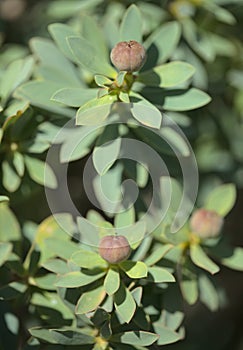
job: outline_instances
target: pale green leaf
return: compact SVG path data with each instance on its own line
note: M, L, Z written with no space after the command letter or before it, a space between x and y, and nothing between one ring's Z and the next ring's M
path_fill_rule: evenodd
M158 342L157 343L158 345L162 345L171 344L178 341L182 338L179 333L178 333L173 330L166 327L162 324L158 322L157 322L153 324L153 326L155 331L159 336Z
M120 263L120 266L125 273L131 278L135 279L139 278L143 278L147 276L148 272L147 265L140 261L135 262L133 261L125 261Z
M71 288L75 288L87 285L101 278L105 273L106 272L94 271L81 271L83 272L78 271L74 271L68 273L64 275L58 276L58 277L55 283L55 286L60 287Z
M0 266L4 264L4 263L8 258L8 257L10 254L12 250L12 244L7 242L0 242Z
M151 266L155 264L163 258L169 250L173 248L173 245L169 244L164 244L166 245L161 245L161 247L157 248L153 251L150 254L145 260L144 262L145 262L147 266Z
M76 314L82 314L87 313L96 309L101 303L104 299L106 294L103 285L96 288L97 289L90 290L82 294L79 300L78 301L76 308Z
M192 260L194 264L204 269L212 274L219 272L219 267L209 258L199 244L192 244L190 247L190 255Z
M228 257L223 258L221 261L222 264L232 269L240 271L243 271L243 248L239 247L236 247L234 250L232 255Z
M59 344L65 345L72 346L83 344L94 344L95 342L95 337L87 334L76 328L67 327L67 329L51 329L50 331L54 340Z
M48 187L53 189L58 187L57 186L57 180L55 175L52 169L47 163L40 160L39 159L30 157L25 155L24 157L26 166L30 176L32 180L40 184Z
M174 282L175 282L175 279L173 275L168 271L164 268L157 266L152 266L154 267L149 267L148 270L149 275L147 276L153 281L151 282L157 283Z
M82 249L79 249L78 251L74 253L71 257L71 261L72 261L79 266L83 268L92 269L98 267L103 268L107 267L107 262L100 257L97 253L91 251L87 251Z
M108 271L104 281L104 287L107 294L111 296L112 295L119 289L120 283L120 277L119 273L116 269L112 268L111 267Z
M116 95L106 95L104 96L99 98L93 99L89 101L79 108L76 114L76 125L93 125L102 123L109 115L113 104L117 99Z
M195 88L192 88L188 90L178 90L178 94L175 90L176 94L172 92L167 94L164 98L163 108L166 110L177 111L184 111L193 109L201 107L209 103L211 100L210 96L206 93L200 90Z
M111 336L110 339L111 342L115 342L124 344L128 344L138 346L148 346L152 344L158 339L158 335L153 333L142 331L127 331L129 332L119 333Z
M172 21L164 24L150 35L143 45L147 48L148 57L149 57L151 61L151 66L149 63L148 68L155 66L164 62L173 54L178 44L180 38L181 32L181 27L179 23L175 21ZM147 68L146 62L144 68Z
M124 17L123 15L123 18L120 27L120 41L127 41L134 40L140 43L142 42L142 20L140 12L137 6L133 4L126 10Z
M130 98L132 105L131 112L134 118L140 122L141 124L154 128L159 129L161 125L162 121L162 115L160 111L151 103L138 94L133 92L130 93Z
M121 283L118 291L115 293L114 298L115 307L118 314L124 322L129 323L131 320L136 310L136 304L129 290L125 287L123 283Z
M63 88L55 92L51 98L52 101L55 101L71 107L79 107L86 103L97 96L98 90L99 89L95 89L75 88Z
M210 193L206 200L204 207L209 210L213 210L217 212L218 214L222 216L226 216L234 206L236 199L236 189L234 184L227 184L219 186L212 191Z
M69 37L67 39L70 46L71 50L78 61L84 68L91 72L95 74L100 74L114 78L116 76L116 72L114 68L110 65L108 61L105 60L103 56L101 57L99 53L94 46L91 45L88 41L81 37Z
M94 166L99 175L104 175L112 166L119 156L121 145L121 138L117 138L117 139L107 142L105 144L95 147L92 157Z
M139 81L144 83L147 86L157 86L165 88L170 87L176 86L182 83L191 78L195 71L195 69L192 65L185 62L179 61L173 61L156 67L151 70L141 73L138 78Z
M205 304L210 310L211 311L217 311L219 307L219 296L217 291L214 286L212 282L205 274L201 274L199 277L199 282L200 298L201 302Z
M0 241L5 242L21 240L21 233L19 224L15 216L11 210L5 202L1 202L0 205Z
M7 160L3 160L2 165L3 179L2 177L3 186L10 192L15 192L19 187L21 183L21 179L14 169L13 170L12 164L10 164Z
M6 196L0 195L0 203L5 202L9 202L9 198Z

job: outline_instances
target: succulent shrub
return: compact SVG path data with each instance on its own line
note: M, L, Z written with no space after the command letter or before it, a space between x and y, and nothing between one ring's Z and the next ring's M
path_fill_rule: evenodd
M185 338L184 318L186 313L185 305L203 304L212 312L222 307L222 297L213 275L219 272L222 265L239 271L243 270L243 248L230 245L225 234L224 221L236 202L235 178L228 173L234 169L241 171L239 146L241 134L237 125L227 129L224 113L222 124L216 128L214 99L219 103L213 87L214 59L221 55L231 62L238 45L212 28L211 23L235 24L235 19L231 12L214 2L190 0L174 0L161 7L157 1L129 5L128 2L107 2L99 0L74 1L51 1L47 9L47 15L63 22L54 24L52 18L45 37L35 37L30 40L29 51L19 47L12 58L11 47L2 50L9 56L8 64L0 57L0 92L1 138L0 151L2 180L0 186L0 297L3 314L0 319L4 334L0 336L0 348L33 349L138 350L161 348ZM82 180L75 189L82 210L74 205L68 186L68 168L82 159L82 173L74 174ZM242 85L230 63L223 63L218 72L229 69L228 78L240 95ZM204 148L212 149L221 134L225 137L219 152L207 153ZM238 158L232 160L225 148L229 139ZM210 21L202 25L201 20L205 13L210 13ZM223 110L226 102L220 101L218 109ZM237 129L238 133L233 141L231 132ZM206 124L210 134L202 135ZM235 99L236 109L240 102ZM196 159L199 165L199 177Z

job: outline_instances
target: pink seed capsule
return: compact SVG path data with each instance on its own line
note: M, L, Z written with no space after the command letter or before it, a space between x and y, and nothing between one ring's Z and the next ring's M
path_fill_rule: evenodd
M142 68L143 64L145 63L146 57L146 52L144 48L141 44L134 40L130 40L129 42L124 41L117 44L116 45L112 50L110 56L111 60L113 64L118 70L132 72L137 71Z
M108 262L112 264L115 264L125 260L130 256L131 250L128 240L123 236L117 236L109 235L102 238L99 244L99 253L102 258Z
M201 238L212 238L218 236L219 233L223 225L223 219L218 213L214 211L202 208L197 210L193 213L193 214L190 220L190 227L193 232L194 233Z

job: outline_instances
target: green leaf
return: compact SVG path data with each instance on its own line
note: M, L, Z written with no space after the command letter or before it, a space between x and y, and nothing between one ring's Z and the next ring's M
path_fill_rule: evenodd
M99 175L104 175L112 166L118 158L119 156L121 145L121 138L117 138L117 139L107 142L104 144L100 146L95 147L92 156L94 166Z
M61 52L68 58L72 61L76 62L76 61L71 51L67 41L67 37L73 36L77 35L72 27L69 26L63 23L53 23L48 26L48 29L50 33L57 45Z
M62 275L68 272L69 272L68 266L66 262L60 259L56 259L54 258L46 261L42 264L42 268L43 267L48 270L55 273L56 274L60 274Z
M60 287L71 288L75 288L87 285L99 279L103 276L104 276L105 272L102 272L99 270L95 271L81 271L83 272L78 271L70 272L60 276L58 276L56 283L55 281L55 286Z
M27 57L27 58L14 61L10 64L5 72L5 74L1 77L0 90L0 94L2 101L7 100L10 95L18 86L29 78L33 69L34 61L32 57Z
M76 328L71 329L73 328L69 327L71 328L57 330L59 329L51 329L50 331L54 340L59 344L71 346L87 344L94 344L95 342L95 337L92 336L84 333L80 330Z
M121 262L119 265L122 269L129 277L134 279L139 278L143 278L147 276L148 270L146 264L140 261L135 262L133 261L123 261L125 262Z
M240 271L243 271L243 248L239 247L235 247L237 248L234 248L233 254L230 256L222 259L221 262L224 265L232 269Z
M7 202L9 202L9 197L2 195L0 195L0 203Z
M142 331L127 331L129 332L119 333L111 336L110 339L111 342L115 342L124 344L128 344L138 346L149 346L155 342L158 339L158 335L153 333Z
M219 298L218 293L210 279L204 274L201 274L199 277L199 284L200 298L201 302L205 304L212 312L217 311L219 307Z
M156 67L151 70L141 73L138 78L139 81L144 83L147 86L156 86L165 88L169 87L173 87L178 85L184 82L190 78L195 73L195 69L192 65L185 62L179 61L173 61Z
M79 246L75 243L67 240L55 238L51 238L46 238L44 242L43 249L49 251L50 256L47 256L48 259L53 256L57 256L66 260L68 260L71 256L73 254L77 251L79 250ZM44 260L43 263L46 259L42 259Z
M234 184L226 184L218 187L213 190L209 195L206 200L205 206L204 207L209 210L213 210L217 212L218 214L222 216L226 216L234 206L236 199L236 189Z
M168 144L172 149L175 148L177 152L181 154L182 156L186 157L190 156L191 152L190 147L189 149L188 141L185 137L184 135L183 135L179 132L171 127L162 127L160 131L160 135L165 139Z
M200 245L194 244L193 243L190 247L190 255L192 260L194 264L204 269L212 274L219 272L219 267L207 256L203 250Z
M94 47L95 47L96 52L100 55L98 56L103 58L103 57L107 58L108 56L108 51L106 43L104 36L102 32L102 28L98 26L96 21L90 16L85 15L82 19L82 36Z
M2 161L2 165L3 179L2 177L3 186L10 192L15 192L19 187L21 183L21 179L14 169L12 164L6 160L4 160Z
M103 285L96 288L97 289L90 290L82 294L77 304L75 313L78 314L82 314L90 312L96 309L101 303L104 299L106 294Z
M17 241L21 239L21 232L19 224L15 216L11 210L5 202L1 202L0 205L0 241L5 242L13 241Z
M131 112L134 118L140 122L141 124L154 128L159 129L161 125L162 121L162 115L160 111L151 103L138 94L131 91L130 95L132 104Z
M119 212L115 217L114 223L116 228L120 228L132 225L135 221L135 211L134 206L131 206L129 209Z
M153 324L153 326L155 331L159 336L158 342L157 343L158 345L162 345L171 344L178 341L182 339L181 335L173 330L168 328L164 326L160 323L157 322Z
M30 277L29 280L29 284L45 290L56 290L55 286L54 285L56 279L56 275L52 273L47 273L46 275L40 276Z
M7 242L6 243L4 242L0 242L0 266L4 265L5 260L6 262L12 250L12 244Z
M178 94L176 91L175 93L171 92L167 94L164 98L163 108L167 110L176 111L185 111L190 110L201 107L209 103L211 100L210 96L204 92L200 90L195 88L192 88L188 90L178 90Z
M142 42L142 20L140 12L137 6L133 4L126 10L124 17L123 15L123 18L120 27L120 41L127 41L134 40L140 43Z
M50 18L68 19L71 17L88 10L94 8L102 2L102 0L82 0L81 2L76 0L57 0L50 3L47 8L47 13Z
M84 68L91 72L95 74L101 74L110 77L116 77L116 71L100 54L88 41L83 38L74 36L67 38L68 42L70 46L71 50L78 61Z
M136 310L136 304L130 291L125 287L123 283L121 283L118 291L115 293L114 298L114 302L116 310L119 316L124 322L129 323L131 320Z
M169 250L173 248L173 245L169 244L165 244L150 253L150 255L146 258L144 262L145 262L147 266L151 266L155 264L163 258Z
M80 80L78 76L77 71L74 66L61 52L55 45L53 42L48 39L42 38L33 38L30 42L30 46L39 59L42 67L48 67L52 69L49 71L54 71L58 72L62 79L63 84L70 87L80 87ZM65 69L62 68L65 67Z
M39 159L30 157L25 155L24 157L26 166L28 170L29 174L33 181L37 182L37 183L48 187L53 189L57 188L57 180L55 175L52 169L47 163L40 160Z
M55 92L51 98L51 100L62 103L63 104L67 106L74 107L79 107L91 100L97 97L98 89L94 89L76 88L63 88Z
M181 34L181 27L179 23L174 21L163 24L163 25L151 34L145 42L144 45L147 50L149 60L148 65L145 63L144 71L147 67L149 68L155 66L164 62L173 54L178 44Z
M196 303L197 302L199 293L198 292L198 283L196 274L192 273L191 271L187 271L186 276L183 268L183 273L182 277L180 281L180 286L183 297L189 305L192 305Z
M104 88L112 84L113 81L106 77L107 76L99 75L95 75L94 79L95 79L96 84L101 87L105 87Z
M154 266L148 268L149 278L150 279L155 283L175 282L175 279L173 275L164 268L156 266Z
M137 247L143 239L145 235L146 231L146 226L145 222L141 220L132 225L126 226L121 227L116 229L117 233L126 237L132 249L136 249Z
M112 268L111 267L108 271L104 281L104 286L106 293L110 296L117 292L118 288L119 290L120 282L120 277L119 273L116 269Z
M13 164L16 170L17 173L21 178L24 174L24 169L25 171L24 162L24 158L22 154L16 151L15 151L13 155Z
M82 249L79 249L78 251L71 256L71 261L75 263L77 265L83 268L92 269L98 267L103 268L107 267L107 262L100 257L97 253L91 251L87 251Z
M117 99L117 95L105 95L105 96L91 100L80 107L77 112L76 117L76 125L93 125L102 123L109 115L113 104Z
M15 299L20 296L24 294L27 289L27 285L21 282L10 282L9 284L0 288L0 300L10 300Z
M51 98L56 91L60 89L60 84L55 82L49 81L30 81L20 86L15 92L13 96L22 99L27 100L33 105L40 108L59 114L63 115L66 117L73 117L74 113L73 110L66 108L62 106L58 103L54 101L51 101Z

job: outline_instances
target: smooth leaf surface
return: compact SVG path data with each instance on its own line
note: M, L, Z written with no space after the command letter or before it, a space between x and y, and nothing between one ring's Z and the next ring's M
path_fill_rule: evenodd
M192 65L185 62L179 61L174 61L154 68L150 71L149 71L140 74L138 80L148 86L156 86L165 88L170 87L176 86L184 82L190 78L195 73L195 69Z
M127 275L131 278L135 279L139 278L143 278L147 276L148 270L146 264L140 261L135 262L133 261L125 261L121 263L120 262L120 266Z
M151 266L155 264L163 258L169 250L173 248L173 245L169 244L166 244L158 248L151 252L149 256L146 258L144 262L145 262L147 266Z
M67 106L74 107L79 107L86 103L97 96L98 89L94 89L76 88L62 88L54 93L54 94L51 98L51 100L62 103L63 104Z
M101 176L105 174L111 167L118 158L119 156L121 145L121 138L118 138L114 140L106 143L100 146L95 147L92 158L93 159L93 163L96 170Z
M154 128L159 129L161 125L162 121L162 115L160 111L152 104L137 93L132 92L130 93L132 105L131 112L134 118L140 122L141 124Z
M82 314L87 313L96 309L101 303L104 299L106 294L103 286L104 285L100 286L95 289L83 293L78 301L76 308L76 314Z
M212 274L219 272L219 267L209 258L201 247L201 246L196 244L192 244L190 247L190 255L192 260L194 264L206 270Z
M159 338L157 344L160 345L164 345L173 343L179 341L181 338L181 336L176 332L168 328L163 326L163 325L158 323L154 323L153 326L155 331L159 336Z
M86 272L82 271L83 272L78 271L74 271L68 273L64 275L59 276L54 284L58 287L73 288L75 288L87 285L99 279L105 274L104 272L96 271L89 271L91 272L85 271Z
M111 336L110 340L113 342L128 344L140 346L148 346L152 344L158 339L158 335L153 333L142 331L136 331L132 332L126 332L118 334Z
M0 241L4 242L15 241L19 240L21 237L21 233L19 224L15 216L11 210L5 202L1 202L0 205Z
M111 268L108 271L104 281L104 286L106 293L110 296L114 294L119 289L120 283L120 275L117 269Z
M171 93L165 96L163 106L164 109L174 111L185 111L190 110L201 107L209 103L211 100L210 96L206 93L200 90L195 88L191 88L191 89L184 91L182 90L175 94Z
M0 242L0 266L2 266L6 260L7 260L9 255L10 255L12 248L12 244L7 242Z
M100 57L100 55L97 51L94 46L82 37L69 37L67 39L70 46L71 50L78 61L84 68L91 72L95 74L102 74L111 77L115 77L116 72L108 62Z
M123 283L121 283L120 286L119 290L115 293L114 298L114 302L116 310L121 318L124 322L129 323L131 320L136 310L136 304L130 291L125 287Z
M83 249L79 249L77 252L72 255L71 260L72 261L79 266L83 268L92 269L97 267L104 268L108 265L107 264L106 261L101 258L97 253L91 251L87 251Z
M227 185L222 185L214 189L209 195L206 200L205 207L207 209L216 211L219 215L224 216L226 216L234 206L236 199L236 190L235 185L231 184L225 184Z
M126 10L124 17L123 15L123 18L120 27L120 41L127 41L134 40L140 43L142 42L142 20L140 12L137 6L133 4Z
M30 176L33 180L39 184L46 186L50 188L55 189L57 186L57 180L55 175L52 169L47 163L40 160L36 158L30 157L25 155L24 157L25 163L26 166Z
M149 273L149 278L152 278L152 281L155 283L174 282L175 282L175 279L173 275L164 268L156 266L152 266L154 267L149 267L148 271Z
M232 269L240 271L243 271L243 248L239 247L235 247L237 248L234 248L233 254L230 256L222 259L221 262L224 265Z

